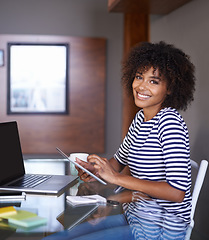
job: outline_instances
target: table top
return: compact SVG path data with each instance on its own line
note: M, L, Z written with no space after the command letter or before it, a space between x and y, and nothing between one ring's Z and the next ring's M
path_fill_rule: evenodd
M130 195L125 194L115 194L115 186L109 184L106 186L98 182L84 183L82 181L78 181L75 185L66 190L64 193L59 196L51 195L26 194L26 199L19 202L0 202L0 207L7 206L15 206L19 208L37 213L38 216L43 217L47 219L47 224L30 229L16 228L8 226L10 225L2 227L0 223L0 240L7 239L41 239L46 236L68 229L70 229L84 221L101 217L102 216L114 215L122 213L122 204L116 205L90 205L74 207L66 201L66 196L98 194L108 198L122 202L127 202ZM61 174L70 174L70 165L67 161L51 159L37 159L35 160L26 160L25 165L26 173ZM202 240L207 239L193 229L192 235L192 239L200 239ZM133 200L133 195L131 197Z
M53 233L62 231L65 229L70 229L82 222L94 216L98 210L98 205L92 205L76 207L76 208L69 204L66 200L66 196L70 196L80 194L85 194L87 193L92 194L97 192L96 187L102 190L102 184L98 183L93 183L89 185L80 181L76 181L75 185L66 190L65 192L58 196L54 195L36 194L26 194L26 199L21 201L4 202L0 202L0 207L10 206L14 206L19 209L30 211L35 213L39 216L47 219L47 224L30 229L16 228L3 224L2 227L0 223L0 240L7 239L35 239L41 239L44 237ZM65 175L70 174L72 169L71 170L69 162L59 159L36 159L32 160L25 160L25 167L26 173L52 174ZM109 214L117 214L121 212L121 206L114 207L108 206L109 207L103 206ZM102 195L107 196L113 193L113 189L106 187L105 188ZM97 186L93 189L93 185ZM91 190L88 189L90 186Z

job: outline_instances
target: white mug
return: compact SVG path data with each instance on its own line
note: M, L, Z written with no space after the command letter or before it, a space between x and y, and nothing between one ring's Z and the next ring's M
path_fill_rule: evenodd
M76 157L77 158L83 161L87 162L87 157L90 155L86 153L71 153L69 157L74 161L76 161Z
M87 153L71 153L69 157L71 160L76 161L76 157L77 158L83 161L87 162L87 157L90 155ZM72 163L70 163L70 169L71 175L77 175L78 173L76 169L74 164Z

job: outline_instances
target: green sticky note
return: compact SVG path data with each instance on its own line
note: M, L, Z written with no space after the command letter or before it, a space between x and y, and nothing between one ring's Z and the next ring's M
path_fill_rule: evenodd
M12 215L7 217L8 221L8 223L13 225L27 228L30 227L34 227L40 225L46 224L47 220L48 219L37 216L37 214L30 212L22 210L18 210L17 213L18 214Z

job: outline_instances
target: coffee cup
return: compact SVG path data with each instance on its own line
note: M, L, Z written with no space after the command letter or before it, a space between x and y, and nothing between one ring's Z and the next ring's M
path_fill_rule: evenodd
M71 153L69 157L74 161L76 161L76 157L77 158L83 161L87 162L87 157L90 155L86 153Z
M87 162L87 157L90 155L87 153L71 153L69 157L72 161L76 161L76 157L77 158L85 162ZM70 169L71 175L77 175L78 173L76 169L74 164L72 163L70 163Z

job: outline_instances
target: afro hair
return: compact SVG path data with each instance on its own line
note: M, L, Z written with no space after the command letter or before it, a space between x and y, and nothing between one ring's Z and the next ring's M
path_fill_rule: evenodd
M168 89L170 94L167 96L162 105L162 107L170 107L174 108L178 110L186 110L188 105L193 101L193 97L195 89L195 82L196 80L194 74L195 67L190 60L189 56L185 54L182 50L174 47L174 46L161 41L162 42L156 43L152 43L146 42L138 44L132 48L127 57L123 63L122 68L122 82L123 84L130 94L132 94L132 84L138 69L142 73L151 68L158 69L160 75L166 79Z

